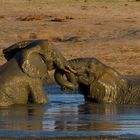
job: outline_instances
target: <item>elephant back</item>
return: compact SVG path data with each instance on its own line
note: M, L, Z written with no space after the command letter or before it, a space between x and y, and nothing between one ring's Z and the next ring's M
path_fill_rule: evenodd
M4 56L6 59L8 61L14 57L18 52L22 50L27 46L33 42L35 40L24 40L26 41L21 41L16 43L5 49L3 49L3 52Z

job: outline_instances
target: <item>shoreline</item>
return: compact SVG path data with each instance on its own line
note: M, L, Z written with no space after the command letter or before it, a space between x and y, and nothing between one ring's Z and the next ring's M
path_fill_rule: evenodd
M139 138L121 138L115 137L111 136L113 137L105 136L101 137L103 136L98 136L96 137L52 137L54 138L48 137L21 137L17 138L13 137L0 137L1 140L127 140L130 139L128 140L136 139L134 140L139 140Z
M60 49L62 53L68 60L79 57L94 57L98 59L105 64L112 67L120 73L124 75L131 75L140 76L140 38L140 13L139 9L140 5L140 2L133 0L119 0L115 1L107 0L70 0L61 0L57 1L53 0L43 0L39 1L35 0L23 0L20 3L19 0L5 0L1 2L0 15L0 34L1 38L0 43L0 64L4 64L5 60L2 54L2 49L3 49L19 41L30 39L48 39L53 43Z

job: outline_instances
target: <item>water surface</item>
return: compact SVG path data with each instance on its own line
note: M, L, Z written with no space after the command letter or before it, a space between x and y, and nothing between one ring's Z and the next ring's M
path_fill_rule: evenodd
M71 93L71 94L61 92L58 86L46 86L46 93L49 97L50 103L45 105L26 105L6 107L0 107L0 136L7 136L18 137L33 136L37 137L42 136L54 137L55 136L96 136L115 136L129 138L140 138L140 105L121 105L99 104L90 103L84 101L84 95Z

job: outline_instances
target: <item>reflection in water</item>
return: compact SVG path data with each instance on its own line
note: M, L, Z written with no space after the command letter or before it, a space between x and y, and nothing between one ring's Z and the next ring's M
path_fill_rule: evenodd
M17 130L41 130L42 128L43 115L44 111L42 107L38 105L33 105L31 106L20 106L4 107L0 108L0 129L4 129Z
M51 91L49 95L50 103L46 105L31 105L19 106L17 105L9 107L0 107L0 136L7 135L16 135L18 131L23 131L22 136L41 136L39 135L46 136L52 136L50 132L53 132L53 136L86 136L109 135L118 135L116 136L132 134L136 136L140 136L140 105L118 105L102 104L98 104L88 103L84 101L84 97L79 94L65 94L61 93L61 92L57 86L52 86L54 87L47 88L47 93ZM12 130L12 134L8 133Z

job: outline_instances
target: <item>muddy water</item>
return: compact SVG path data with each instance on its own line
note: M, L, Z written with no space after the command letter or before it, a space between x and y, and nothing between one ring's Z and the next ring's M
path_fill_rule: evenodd
M0 136L9 136L18 137L33 136L37 137L42 136L48 136L52 137L57 136L99 136L115 136L129 138L140 138L140 105L112 105L106 104L104 105L100 104L86 103L83 96L79 94L65 94L61 92L58 86L51 86L46 88L46 92L50 100L50 103L46 105L31 105L23 106L1 107L0 110Z

